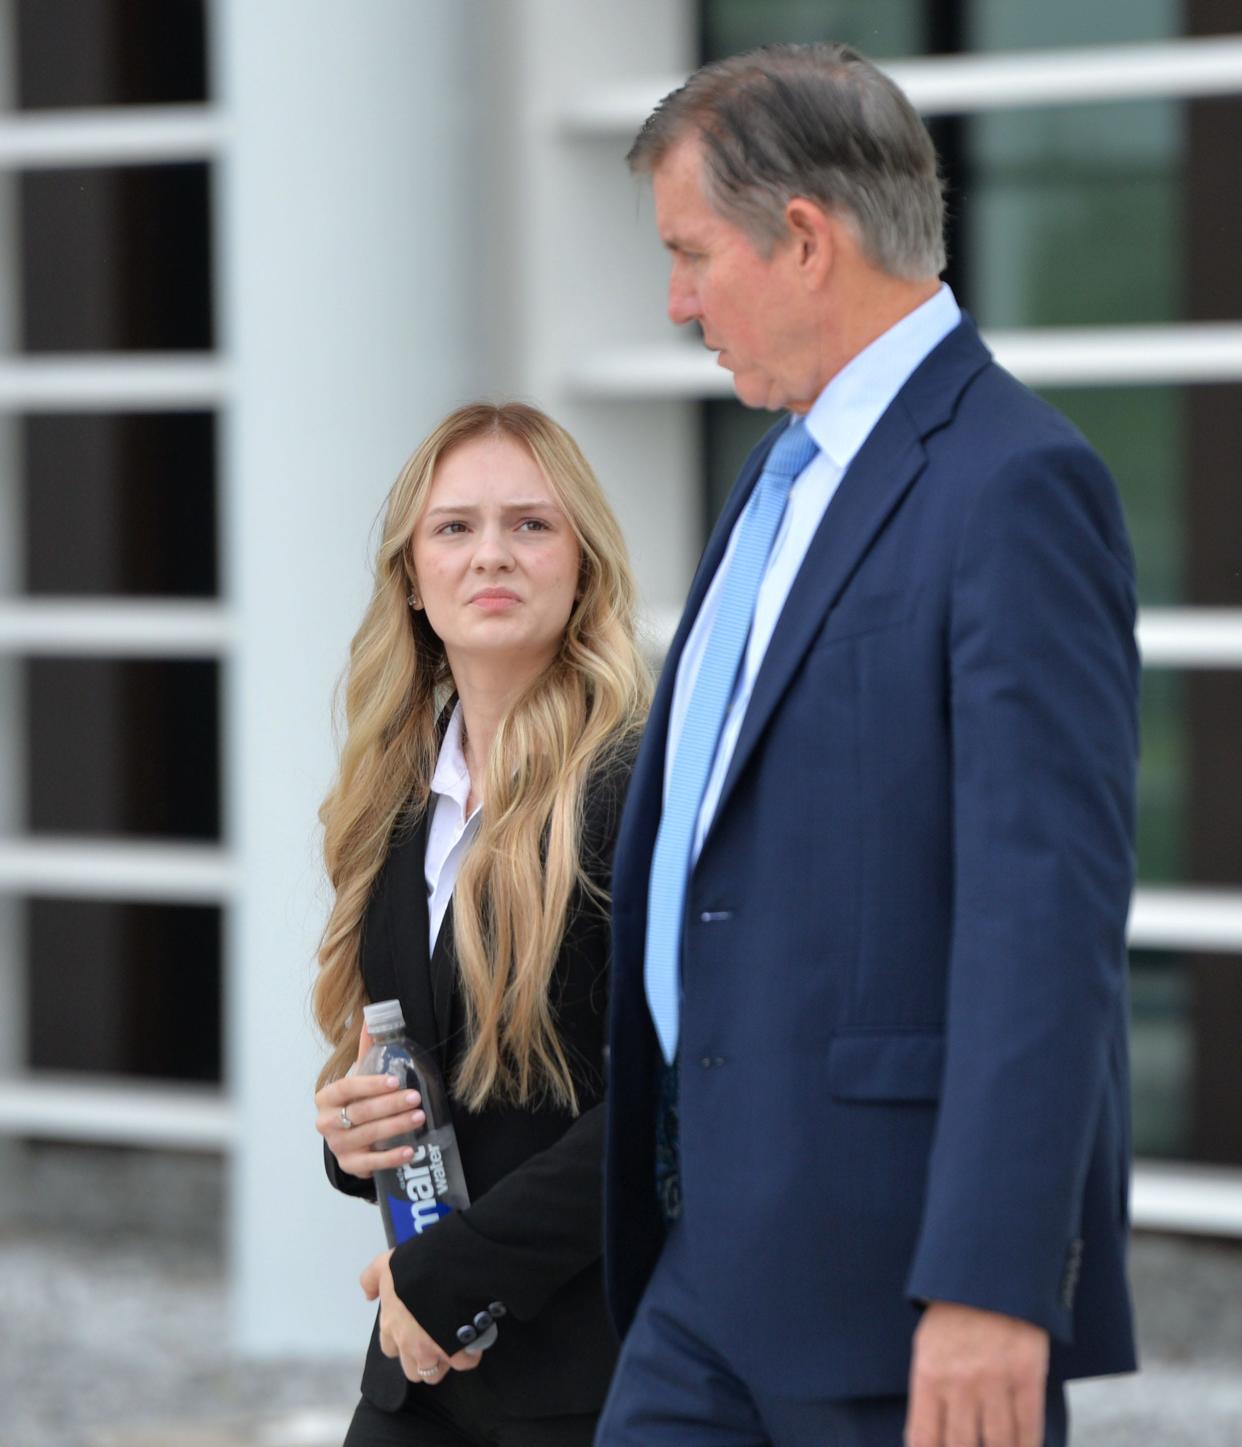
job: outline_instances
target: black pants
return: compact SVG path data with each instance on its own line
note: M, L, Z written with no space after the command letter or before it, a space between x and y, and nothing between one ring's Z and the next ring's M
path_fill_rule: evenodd
M598 1414L537 1418L513 1418L499 1410L491 1393L478 1390L482 1384L471 1382L468 1374L450 1373L440 1385L410 1392L410 1406L390 1414L363 1400L359 1403L342 1447L592 1447Z

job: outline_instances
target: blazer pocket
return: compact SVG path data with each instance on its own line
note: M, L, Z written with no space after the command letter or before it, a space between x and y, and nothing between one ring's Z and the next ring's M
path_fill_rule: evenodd
M820 648L904 623L913 616L917 608L920 589L867 593L852 599L847 595L828 614L814 646Z
M940 1031L906 1031L898 1033L851 1033L836 1035L829 1043L828 1063L829 1089L834 1098L847 1101L933 1102L939 1099L944 1065L944 1037Z

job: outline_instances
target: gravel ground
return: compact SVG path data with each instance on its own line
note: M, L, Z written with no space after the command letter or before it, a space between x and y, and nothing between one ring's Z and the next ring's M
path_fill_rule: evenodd
M358 1359L251 1363L228 1354L221 1232L225 1183L219 1162L199 1157L51 1146L24 1148L20 1171L0 1160L8 1185L0 1204L0 1447L338 1447L356 1392ZM1075 1447L1242 1447L1242 1245L1145 1236L1134 1242L1133 1273L1145 1369L1138 1377L1080 1384L1070 1389ZM83 1217L49 1223L40 1211L47 1200L82 1202ZM159 1218L144 1203L161 1202Z

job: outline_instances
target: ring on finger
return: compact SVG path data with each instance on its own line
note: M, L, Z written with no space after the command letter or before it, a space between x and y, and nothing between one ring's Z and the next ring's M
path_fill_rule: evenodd
M347 1107L343 1105L340 1109L339 1114L340 1123L342 1128L347 1130L353 1128L355 1123L351 1120L348 1114Z

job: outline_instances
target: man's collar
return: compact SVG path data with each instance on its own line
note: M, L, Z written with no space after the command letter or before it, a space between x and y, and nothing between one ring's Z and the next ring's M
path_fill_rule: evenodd
M824 453L841 469L846 468L905 382L929 353L961 322L961 312L950 288L943 282L936 293L875 339L830 380L806 415L807 428Z

